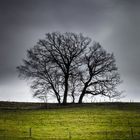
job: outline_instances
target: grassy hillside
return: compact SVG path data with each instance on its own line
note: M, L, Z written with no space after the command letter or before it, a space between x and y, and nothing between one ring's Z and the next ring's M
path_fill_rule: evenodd
M0 104L0 140L6 139L7 140L14 140L21 139L26 140L30 139L47 140L55 140L72 139L79 140L77 139L85 140L109 140L114 139L114 140L118 139L129 140L140 140L140 103L109 103L87 104L80 106L73 106L73 105L65 107L60 107L56 109L56 105L52 105L54 109L31 109L32 108L38 108L42 105L32 104L29 110L29 105L22 105L15 109L14 107L7 106L1 103ZM24 107L27 109L20 109Z

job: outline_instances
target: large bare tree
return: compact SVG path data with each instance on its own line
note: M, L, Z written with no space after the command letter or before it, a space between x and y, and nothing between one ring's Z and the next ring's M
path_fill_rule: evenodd
M90 94L94 96L100 94L104 96L113 97L121 95L116 91L116 87L120 82L120 77L117 71L117 67L115 63L115 59L113 54L108 53L97 43L91 44L91 40L89 37L85 37L81 34L70 33L66 33L62 34L58 32L51 33L47 33L45 39L39 40L35 46L27 51L27 58L23 60L23 65L18 66L17 69L19 72L19 76L27 79L31 79L32 83L31 87L34 91L34 97L37 97L47 102L48 97L51 95L56 98L59 104L66 104L68 101L68 97L71 97L71 101L75 102L77 97L79 99L78 103L82 103L83 97L86 95Z
M23 65L17 67L17 69L22 77L27 78L29 78L33 80L33 84L31 87L36 90L34 96L38 96L39 98L43 98L48 94L52 93L56 96L58 103L61 103L66 104L67 102L68 93L69 89L69 80L70 78L75 72L81 64L81 59L84 52L91 41L91 39L87 37L85 37L81 34L67 33L62 34L57 32L52 32L54 33L47 33L45 39L41 39L35 46L27 51L27 59L23 61Z

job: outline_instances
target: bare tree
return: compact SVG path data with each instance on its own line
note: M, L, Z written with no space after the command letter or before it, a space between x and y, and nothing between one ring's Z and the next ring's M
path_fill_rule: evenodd
M110 98L117 97L115 96L120 96L121 92L119 92L116 90L116 86L121 83L120 77L117 67L115 63L115 59L113 53L108 53L103 49L99 43L94 43L93 45L89 47L84 56L82 62L83 60L82 70L80 74L80 79L83 84L82 92L81 93L79 99L79 103L82 103L83 97L88 94L95 96L97 95L101 95L106 96Z
M19 76L27 79L31 79L32 83L31 87L34 92L34 97L37 97L47 102L48 97L52 96L56 98L59 104L67 104L67 98L71 97L73 104L76 100L76 98L79 98L79 103L82 103L83 97L86 95L94 95L92 96L99 95L106 96L111 98L113 97L120 96L121 93L116 90L116 86L121 83L120 76L118 72L114 56L112 53L108 53L101 47L99 43L94 43L91 46L91 38L85 37L81 34L70 33L66 33L62 34L57 32L47 33L45 39L39 40L35 46L27 51L27 58L23 60L23 65L16 67L19 72Z
M57 32L52 32L54 33L50 33L46 34L46 38L44 39L39 40L39 42L32 48L27 51L27 59L23 60L23 65L22 65L16 68L19 72L19 76L24 77L22 78L28 79L28 78L33 80L33 85L31 86L35 91L35 92L34 96L38 96L40 98L46 98L44 97L48 94L54 94L58 102L59 103L67 104L67 99L69 88L69 80L71 76L74 72L81 64L81 59L87 47L90 43L91 39L87 37L85 37L81 34L67 33L62 34Z

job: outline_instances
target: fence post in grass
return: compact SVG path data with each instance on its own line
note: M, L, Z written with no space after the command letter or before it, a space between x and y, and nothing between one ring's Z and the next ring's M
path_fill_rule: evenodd
M108 138L107 133L107 129L106 132L106 140L107 140L107 136Z
M42 126L42 123L43 125L42 119L40 121Z
M71 132L69 130L69 139L71 139Z
M32 130L33 129L29 128L29 135L31 138L32 134Z
M131 129L130 128L131 131L131 135L133 139L134 137L134 132L132 126Z
M110 122L112 126L112 118L110 121Z
M4 140L6 139L6 129L4 129Z

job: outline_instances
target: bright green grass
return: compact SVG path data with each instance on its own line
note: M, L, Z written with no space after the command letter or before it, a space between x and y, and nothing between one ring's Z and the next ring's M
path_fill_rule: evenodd
M42 140L42 139L46 140L48 139L53 140L60 139L58 140L69 139L76 140L80 139L101 140L119 139L128 140L140 140L140 104L91 104L84 106L80 107L62 108L57 109L39 110L0 110L0 140L15 140L19 139L28 140L32 140L37 139ZM32 132L30 137L30 127Z

